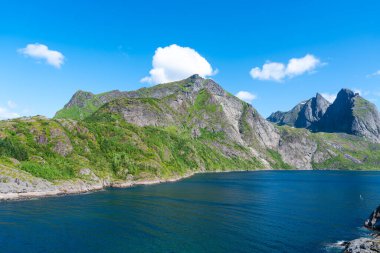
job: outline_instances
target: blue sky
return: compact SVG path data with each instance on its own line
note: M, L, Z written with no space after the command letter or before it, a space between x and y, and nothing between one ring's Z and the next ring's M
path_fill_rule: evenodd
M155 84L158 80L171 80L178 77L172 73L177 67L176 61L184 63L177 73L184 74L195 69L212 78L233 94L241 91L250 92L252 103L264 117L277 110L287 110L300 101L312 96L317 92L334 95L343 87L360 90L363 96L380 106L380 75L375 74L380 68L380 1L359 1L230 1L143 1L90 0L74 1L69 0L35 1L0 0L0 118L40 114L50 117L67 102L76 90L81 89L98 93L115 89L130 90ZM156 66L152 68L152 58L159 47L163 49L156 59ZM263 73L263 65L270 62L278 64L269 66L267 74ZM257 68L255 78L249 73L253 68ZM151 76L151 69L161 70ZM146 76L145 82L140 82Z

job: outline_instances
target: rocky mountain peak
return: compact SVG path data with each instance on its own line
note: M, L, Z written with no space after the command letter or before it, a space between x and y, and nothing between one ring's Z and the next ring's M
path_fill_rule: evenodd
M85 91L79 90L72 96L72 97L68 103L63 107L65 108L69 108L74 106L83 107L85 106L85 102L90 99L91 99L95 96L93 93Z
M352 99L354 97L359 95L358 93L354 93L352 90L345 88L342 89L338 92L336 100L344 101L348 101Z
M199 75L199 74L195 74L191 76L187 79L195 80L198 79L205 79L203 78L200 76Z
M317 101L327 101L320 93L316 93L316 96L315 97Z
M375 105L366 100L357 93L347 88L343 88L339 92L335 101L327 106L325 112L321 118L312 125L311 129L314 131L325 132L338 132L356 135L365 137L372 141L379 142L380 140L380 117Z
M314 123L318 121L323 116L330 104L323 96L317 93L315 97L309 99L301 102L294 107L290 111L286 112L276 112L271 115L268 119L270 121L276 123L280 125L287 125L299 128L305 128L314 129Z

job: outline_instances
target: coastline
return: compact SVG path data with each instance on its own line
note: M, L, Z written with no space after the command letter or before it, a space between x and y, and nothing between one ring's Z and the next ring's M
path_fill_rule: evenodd
M202 172L192 172L186 174L182 176L177 176L166 179L154 179L150 180L148 179L133 181L113 181L103 180L90 182L81 180L73 180L63 181L57 184L54 190L20 192L16 192L0 193L0 201L28 200L38 198L72 195L81 194L99 191L109 188L128 188L141 185L151 185L163 183L174 182L193 176L193 175Z
M165 179L156 178L154 179L145 179L134 181L128 180L130 181L110 181L106 179L99 179L98 177L96 181L85 181L80 179L63 181L58 182L52 190L30 191L11 192L5 193L0 193L0 202L5 201L30 200L30 199L50 197L72 195L81 194L99 191L104 190L108 188L128 188L141 185L151 185L163 183L167 183L179 181L190 177L196 174L217 173L242 172L267 171L271 171L274 169L261 169L257 170L229 170L207 171L203 171L201 170L188 172L181 176L175 176Z
M54 185L54 188L46 190L26 191L12 192L0 193L0 202L5 201L30 200L30 199L50 197L81 194L99 191L109 188L128 188L141 185L150 185L174 182L188 178L196 174L218 173L241 172L277 171L312 171L310 170L266 169L259 169L255 170L229 170L207 171L201 171L203 170L189 172L181 176L175 176L165 179L156 178L152 179L145 179L133 181L132 180L124 181L118 180L114 181L110 181L106 179L98 179L94 181L85 181L81 179L77 179L64 181L60 181Z

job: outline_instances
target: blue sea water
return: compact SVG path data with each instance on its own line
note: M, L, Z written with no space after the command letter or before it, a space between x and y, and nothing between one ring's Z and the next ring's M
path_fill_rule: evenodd
M353 239L368 233L362 226L364 220L376 206L380 204L380 172L324 171L263 171L251 172L200 174L178 182L124 189L113 189L82 195L55 197L24 201L0 202L0 252L246 252L303 252L330 252L335 251L328 246L336 241Z

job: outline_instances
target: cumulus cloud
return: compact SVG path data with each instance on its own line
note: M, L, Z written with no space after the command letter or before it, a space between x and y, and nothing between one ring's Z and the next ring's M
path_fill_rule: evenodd
M153 67L149 73L150 75L141 79L141 82L144 82L152 84L156 84L170 82L180 80L188 77L194 74L198 74L202 77L205 77L214 75L218 72L213 69L209 62L196 51L194 49L187 47L182 47L175 44L165 47L161 47L157 48L153 57L152 65Z
M286 68L284 64L280 63L271 62L269 63L265 63L261 69L258 67L253 68L250 72L252 78L262 80L272 80L279 81L286 77Z
M370 78L371 77L377 76L380 76L380 70L377 71L371 74L370 74L366 76Z
M314 71L317 67L321 65L321 61L313 55L308 54L301 58L293 58L289 60L287 64L282 63L278 62L269 62L265 63L262 67L255 67L251 69L250 74L254 79L263 80L281 81L286 78L290 78Z
M64 56L61 52L57 51L51 50L45 45L36 43L37 44L29 44L24 48L19 49L18 52L23 55L39 60L44 60L47 64L51 65L56 68L59 68L63 65L64 61Z
M337 95L336 94L326 93L321 93L322 96L331 103L333 103L335 100Z
M253 100L257 98L258 97L254 94L247 91L239 91L235 96L244 101L248 103L252 103Z

